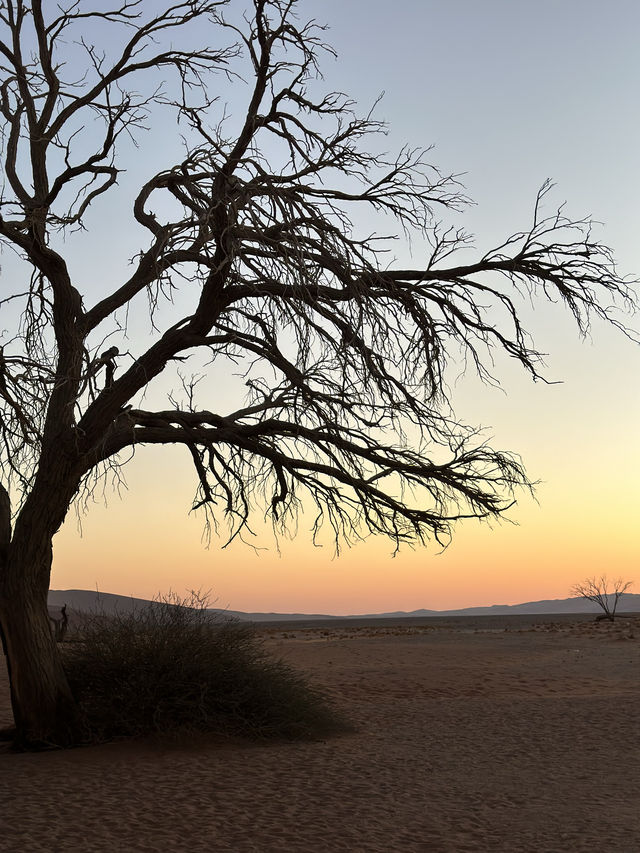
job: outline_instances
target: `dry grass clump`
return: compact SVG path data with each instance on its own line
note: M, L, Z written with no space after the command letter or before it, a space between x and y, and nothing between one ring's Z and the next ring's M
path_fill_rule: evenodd
M233 621L207 610L207 598L194 593L183 600L173 594L126 613L93 613L82 621L72 641L65 646L65 667L72 689L86 720L90 739L99 741L157 733L218 732L262 738L315 738L346 730L350 727L330 703L323 692L281 660L269 656L251 626Z

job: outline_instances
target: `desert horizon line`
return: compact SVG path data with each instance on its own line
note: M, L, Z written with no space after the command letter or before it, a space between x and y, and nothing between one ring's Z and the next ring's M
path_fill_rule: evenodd
M468 614L481 615L484 611L498 615L500 611L529 614L595 613L600 609L598 605L579 596L568 596L564 598L544 598L508 604L504 603L481 604L439 609L435 608L420 607L409 610L399 609L361 612L333 613L313 611L305 612L298 610L244 610L236 608L216 606L215 601L207 609L232 615L280 617L327 618L352 618L410 616L425 614L442 615ZM66 595L70 597L93 597L95 602L102 598L147 603L156 599L128 594L73 588L75 589L50 589L49 594L49 605L56 607L67 603L71 609L83 609L76 604L62 601L60 597ZM619 597L618 612L640 612L640 593L626 592ZM547 610L541 608L554 605L560 609Z

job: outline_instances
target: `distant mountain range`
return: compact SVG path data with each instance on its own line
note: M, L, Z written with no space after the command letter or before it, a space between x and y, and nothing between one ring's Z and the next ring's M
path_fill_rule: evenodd
M304 621L356 618L360 619L373 618L416 618L462 616L483 616L562 614L596 613L601 611L598 606L581 598L568 598L529 602L513 605L496 605L443 611L423 609L372 614L354 614L350 616L338 616L320 614L242 612L216 608L212 610L243 621L261 622ZM148 600L101 592L84 590L50 590L48 598L49 607L58 609L65 604L71 609L82 612L97 610L108 613L117 611L123 613L150 603ZM619 601L618 612L640 612L640 594L625 593Z

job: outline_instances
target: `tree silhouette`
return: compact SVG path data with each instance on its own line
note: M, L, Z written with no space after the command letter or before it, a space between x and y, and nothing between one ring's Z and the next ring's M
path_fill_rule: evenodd
M596 604L602 609L603 613L596 617L598 621L603 620L614 622L619 600L634 583L630 581L624 581L620 578L609 580L605 574L598 577L591 577L573 586L571 591L574 596L583 598Z
M117 468L132 449L151 444L183 444L197 475L196 505L215 526L227 522L229 539L247 532L252 505L264 506L278 528L287 528L301 508L315 507L312 536L329 529L337 545L370 532L388 535L397 548L404 541L447 540L454 522L463 518L496 518L512 504L514 488L531 485L517 457L491 448L454 416L447 402L446 365L457 358L489 380L496 350L516 360L534 379L540 377L540 357L521 322L517 301L522 292L566 305L583 333L594 315L618 326L609 305L630 299L608 248L592 240L590 222L542 212L550 186L539 191L530 225L466 264L456 252L471 242L464 232L439 226L436 212L463 207L466 198L454 177L437 171L424 149L405 147L395 157L371 153L385 127L371 114L360 117L345 94L321 92L318 64L326 48L322 26L298 21L294 0L253 0L251 15L241 19L230 0L119 1L110 9L70 0L65 5L6 0L0 13L2 149L3 184L0 199L0 239L19 257L22 273L3 297L3 307L17 322L0 349L0 457L4 484L0 490L0 615L19 743L76 743L80 723L46 613L53 539L71 505L110 467ZM174 110L176 139L184 137L183 156L143 181L132 205L132 227L142 239L128 277L98 297L72 274L66 235L77 241L121 176L122 143L161 139L144 135L163 110ZM246 385L246 399L236 411L220 410L219 395L184 372L184 361L205 352L210 370L233 369ZM421 259L416 268L396 268L387 241L357 228L362 210L377 214L390 235L412 240ZM182 390L157 409L145 407L145 392L159 375L174 374L182 366ZM127 341L126 316L147 296L153 331L146 340ZM217 102L215 80L234 89L230 109ZM102 225L107 243L110 223L107 213Z

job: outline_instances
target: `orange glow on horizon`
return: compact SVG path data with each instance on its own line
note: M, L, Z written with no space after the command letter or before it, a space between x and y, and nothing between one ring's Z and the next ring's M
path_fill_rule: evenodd
M561 496L547 496L544 507L527 498L514 514L520 524L501 523L492 527L471 521L459 524L450 547L440 554L436 545L404 550L392 558L392 543L379 537L345 549L339 558L333 557L331 547L313 548L308 531L302 525L295 540L281 542L279 555L269 529L260 543L268 548L257 552L237 541L223 551L215 536L208 551L201 542L202 519L187 515L191 483L187 476L173 497L154 487L154 477L177 477L170 465L131 476L133 490L121 501L113 495L107 508L95 505L84 521L84 538L79 537L72 517L54 540L53 588L98 588L103 591L150 598L159 592L210 589L218 607L244 611L354 614L425 608L438 610L568 597L571 584L602 571L634 580L640 592L636 542L630 515L609 509L604 537L599 507L575 498L570 504ZM147 476L150 481L134 484L133 480Z

